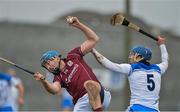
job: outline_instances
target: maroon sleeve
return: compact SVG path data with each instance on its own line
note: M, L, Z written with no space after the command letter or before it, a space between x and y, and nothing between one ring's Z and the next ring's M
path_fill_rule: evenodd
M60 83L62 88L63 86L64 88L64 86L60 77L58 76L60 75L55 75L53 81L53 82L57 82L56 81Z
M68 56L74 56L80 58L82 58L84 56L82 52L80 47L77 47L73 49L68 53Z
M61 80L59 80L58 76L54 76L53 82L56 82L57 81L61 83Z

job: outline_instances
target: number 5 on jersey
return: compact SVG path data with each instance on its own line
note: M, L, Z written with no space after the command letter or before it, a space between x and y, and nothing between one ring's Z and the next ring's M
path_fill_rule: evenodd
M155 88L155 83L153 79L154 78L153 74L147 74L147 87L149 91L153 91Z

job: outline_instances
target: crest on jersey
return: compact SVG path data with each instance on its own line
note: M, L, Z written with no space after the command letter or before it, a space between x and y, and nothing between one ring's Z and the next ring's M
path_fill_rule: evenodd
M73 64L73 62L72 61L68 61L67 64L67 65L71 67Z

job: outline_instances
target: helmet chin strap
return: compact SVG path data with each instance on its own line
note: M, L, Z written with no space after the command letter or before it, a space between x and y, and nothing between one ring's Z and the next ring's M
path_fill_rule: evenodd
M58 68L59 70L59 74L61 71L60 66L61 68L60 64L61 66L61 57L60 59Z
M59 69L56 69L50 72L53 73L55 75L59 75L60 71Z
M133 62L139 62L143 60L144 58L139 56L137 53L133 56Z
M53 74L55 75L59 75L61 71L60 67L61 61L61 57L60 59L58 68L52 71Z
M145 58L141 57L142 58L135 57L134 60L135 62L139 62L143 60Z

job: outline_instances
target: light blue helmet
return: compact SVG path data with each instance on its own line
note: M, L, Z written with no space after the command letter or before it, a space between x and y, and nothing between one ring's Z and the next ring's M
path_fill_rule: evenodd
M131 52L136 53L139 55L141 55L144 59L145 60L149 61L150 59L151 61L152 53L151 49L141 46L138 46L134 47L131 51Z
M43 54L41 60L40 61L42 66L43 66L45 62L46 62L54 57L59 56L60 57L61 56L59 52L52 50L54 51L48 51Z

